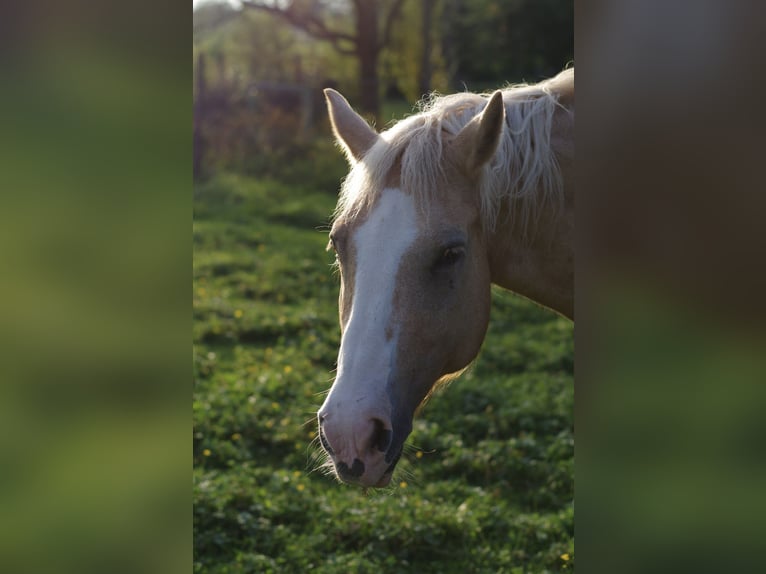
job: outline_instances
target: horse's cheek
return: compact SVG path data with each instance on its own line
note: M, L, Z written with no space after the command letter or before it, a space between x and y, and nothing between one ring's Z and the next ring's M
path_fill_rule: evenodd
M481 268L474 276L475 280L463 297L464 305L461 306L461 315L457 323L461 326L452 356L456 358L453 370L458 370L465 367L476 358L483 342L489 321L491 295L488 278Z

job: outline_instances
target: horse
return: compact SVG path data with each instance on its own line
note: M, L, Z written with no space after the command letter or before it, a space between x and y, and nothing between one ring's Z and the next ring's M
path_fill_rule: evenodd
M329 236L328 250L334 250L340 277L339 312L341 339L335 379L317 415L319 440L338 480L367 488L387 486L412 428L415 413L437 386L458 376L477 356L488 327L492 283L513 291L573 321L574 143L574 69L568 69L541 83L511 86L490 94L463 93L445 96L433 95L420 104L420 111L378 134L337 91L327 88L325 94L332 130L351 167L343 181Z

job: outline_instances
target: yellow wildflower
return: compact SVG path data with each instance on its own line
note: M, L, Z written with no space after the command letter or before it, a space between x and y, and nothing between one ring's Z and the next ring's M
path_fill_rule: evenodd
M234 314L235 318L239 319L240 318L243 316L243 311L240 309L236 309L234 312Z
M208 449L204 449L202 454L204 455L202 456L209 457L211 455L211 451Z
M560 558L564 561L569 561L570 559L570 555L567 553L565 553L560 556Z

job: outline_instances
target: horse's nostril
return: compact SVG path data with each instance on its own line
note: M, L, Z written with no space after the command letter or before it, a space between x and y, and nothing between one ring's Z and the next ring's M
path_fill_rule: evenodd
M370 443L372 448L374 448L382 452L386 452L391 444L392 436L392 431L385 428L385 424L380 419L372 419L373 425L373 430Z
M341 477L348 479L355 479L361 477L364 473L365 469L365 465L359 458L355 458L351 467L349 468L347 464L343 462L339 462L336 464L336 468Z

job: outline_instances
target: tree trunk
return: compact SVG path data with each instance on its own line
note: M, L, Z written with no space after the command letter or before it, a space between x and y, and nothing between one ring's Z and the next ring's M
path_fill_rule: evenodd
M371 116L377 122L380 117L380 110L378 64L380 48L379 42L377 2L373 0L356 0L357 55L360 69L360 103L362 110Z
M423 0L421 6L421 34L423 41L419 74L419 83L418 85L421 98L431 91L432 66L431 60L432 44L432 36L431 32L433 16L434 0Z
M285 7L281 7L277 4L265 3L249 0L242 0L243 8L258 9L282 17L293 26L303 30L313 37L331 42L340 53L355 55L359 66L359 76L360 104L362 111L376 121L380 118L379 78L378 71L379 58L383 45L389 41L391 27L398 16L404 0L393 0L388 3L377 0L353 0L355 24L355 34L350 34L329 28L326 23L317 17L318 12L306 15L300 12L301 6L291 2ZM389 5L383 33L379 29L379 8L385 4ZM308 2L306 6L318 8L322 5L318 2ZM353 44L353 49L347 49L345 44Z

